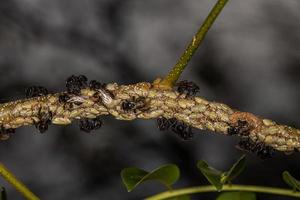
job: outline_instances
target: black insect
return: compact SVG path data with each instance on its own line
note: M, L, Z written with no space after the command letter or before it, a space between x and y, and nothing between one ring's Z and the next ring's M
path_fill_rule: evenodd
M134 97L129 100L124 100L121 105L121 107L124 111L128 112L129 111L133 111L135 114L137 111L138 110L145 110L147 108L146 103L146 99L143 97L137 97L139 98Z
M35 124L35 127L40 131L38 132L43 133L47 131L48 129L48 127L51 121L49 120L45 120L47 121L40 121L40 122Z
M101 83L95 80L91 80L89 83L89 87L92 89L96 90L97 89L102 89L106 87L106 84L105 83Z
M273 147L265 145L264 143L252 141L249 137L245 137L244 139L243 137L236 147L241 150L248 151L246 152L254 153L262 159L265 159L270 158L274 155L275 151Z
M267 145L260 144L256 152L257 153L257 157L258 155L261 159L265 159L273 157L275 152L274 148L270 146L265 146Z
M28 87L25 91L26 95L26 98L31 98L36 97L43 96L48 94L48 90L45 88L41 86L30 86L32 87Z
M193 134L190 126L186 125L184 122L178 121L176 122L178 123L176 123L171 126L171 130L180 137L184 140L188 140L192 138L193 136Z
M236 135L245 136L249 135L249 132L251 128L248 122L243 120L238 120L236 124L231 126L227 129L228 135Z
M158 119L157 117L157 122L159 130L161 131L165 131L169 129L174 122L173 121L173 120L165 118L166 117L159 117ZM174 118L171 119L175 119L175 123L176 121L176 119Z
M249 152L252 152L252 150L254 143L252 140L247 137L243 138L241 138L241 139L237 145L236 146L237 149Z
M0 140L5 140L9 138L11 134L15 133L15 129L10 128L8 129L4 128L4 127L2 124L0 127Z
M199 87L193 82L190 82L186 80L182 81L181 80L178 84L177 82L177 90L180 94L184 94L184 93L188 96L186 97L191 97L196 95L199 91Z
M77 95L80 94L81 89L83 89L87 87L87 78L83 75L75 76L73 75L69 77L66 82L66 86L68 93Z
M192 138L193 136L192 130L190 126L187 125L183 122L177 120L176 118L172 118L168 119L164 117L161 117L157 119L157 121L159 130L163 131L170 130L174 132L177 135L184 140L188 140Z
M81 130L85 132L89 132L88 133L94 130L101 128L102 124L102 122L100 118L101 117L97 117L93 119L84 118L86 119L81 119L79 122L80 131Z
M64 93L60 95L59 96L59 102L62 103L66 103L70 98L70 96L68 94Z
M168 119L164 117L160 117L158 118L157 119L158 127L160 131L164 131L167 130L173 126L175 126L176 122L177 124L177 120L176 118L172 118Z
M136 104L135 103L128 100L125 100L124 103L123 101L121 106L124 111L128 111L134 109Z
M35 127L39 130L40 133L43 133L48 130L49 123L50 125L51 123L52 117L52 113L51 111L45 112L43 112L40 110L38 115L39 121L35 123Z

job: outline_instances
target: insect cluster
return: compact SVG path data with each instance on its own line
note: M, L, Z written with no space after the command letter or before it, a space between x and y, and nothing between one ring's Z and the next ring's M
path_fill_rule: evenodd
M95 80L91 80L88 85L87 83L88 79L84 75L80 75L78 76L72 75L66 80L66 84L67 92L60 95L59 98L59 102L62 103L70 103L72 97L80 95L81 88L82 89L86 89L84 88L90 87L90 89L97 90L101 89L105 90L106 85L105 83L101 83ZM80 106L80 101L76 101L76 97L73 102L74 103L78 103ZM94 94L97 95L97 93Z
M168 119L164 117L158 117L157 122L159 130L163 131L170 130L173 132L182 139L184 140L188 140L192 138L194 134L193 134L191 126L188 125L183 122L176 119L177 118L172 118ZM178 83L177 83L175 88L179 94L186 94L187 99L188 98L193 97L199 92L199 88L195 83L185 80Z
M41 132L39 133L44 133L48 128L48 126L51 122L52 117L52 113L49 111L43 111L42 113L41 108L38 113L38 117L39 119L38 121L34 123L35 127ZM32 87L28 87L25 92L26 98L40 97L48 94L48 90L45 88L41 86L30 86ZM10 132L12 131L11 129ZM7 133L7 130L6 131Z
M77 105L81 105L80 97L77 97L80 95L81 89L85 89L85 88L89 87L94 90L104 89L106 85L95 80L91 80L88 85L87 83L88 79L83 75L78 75L80 76L71 75L66 81L66 83L67 93L64 93L59 96L59 102L62 103L68 104L69 108L71 109L73 108L73 104ZM102 122L100 118L101 117L97 117L93 119L84 118L86 119L81 119L79 122L79 126L80 130L87 132L92 132L90 131L98 129L102 126ZM97 93L94 94L97 95Z
M252 141L249 137L245 138L242 138L236 147L239 149L252 153L256 154L256 155L262 159L265 159L270 158L274 155L275 151L271 146L268 146L261 142Z
M254 153L261 158L264 159L272 157L274 153L274 149L272 147L268 146L267 146L263 143L255 141L254 141L248 137L252 128L250 124L246 121L242 120L238 120L235 124L230 126L227 131L229 135L237 135L241 137L240 141L236 147L241 150L248 151L246 152Z
M170 130L172 131L182 139L184 140L188 140L192 138L193 136L193 134L190 126L187 125L183 122L179 121L175 118L172 118L168 119L164 117L161 117L157 119L157 122L159 130L163 131Z
M92 89L96 90L105 88L106 85L94 80L90 81L89 84L87 83L88 79L83 75L77 76L73 75L66 79L66 87L67 91L59 95L58 99L59 103L64 104L64 106L68 106L68 108L73 109L74 105L82 105L80 94L81 90L82 89L89 87ZM34 123L35 127L39 130L40 133L44 133L48 128L51 123L53 112L40 108L38 115L38 120ZM79 126L82 131L89 132L98 129L102 126L102 122L98 116L94 119L81 119L79 122ZM29 98L43 96L48 94L48 90L46 88L39 86L32 86L26 89L26 98ZM4 129L4 127L0 127L0 139L9 137L9 134L13 133L15 129Z

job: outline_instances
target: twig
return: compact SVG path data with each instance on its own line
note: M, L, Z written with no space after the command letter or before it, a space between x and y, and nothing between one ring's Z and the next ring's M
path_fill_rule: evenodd
M27 199L30 200L39 200L39 198L34 194L19 180L14 176L12 172L10 172L1 162L0 164L0 175L5 179L17 190Z
M208 31L213 24L215 20L218 16L226 4L228 0L218 0L218 1L213 8L207 17L198 31L193 37L193 38L186 49L181 56L176 64L166 77L164 78L160 84L160 86L165 87L165 88L172 87L176 82L183 71L194 54L197 49L198 48L205 37Z
M278 188L260 186L248 185L224 185L221 191L221 192L228 191L244 191L249 192L264 193L278 195L294 197L300 197L300 192L294 192L293 190ZM160 200L167 199L173 197L184 195L194 194L199 193L214 192L218 192L214 186L210 185L208 186L202 186L185 188L179 189L175 189L171 191L169 191L163 192L147 198L144 199L146 200Z
M101 115L112 115L118 120L153 119L163 117L168 119L175 118L194 128L214 131L226 135L236 135L242 138L248 138L253 142L269 146L280 151L291 152L300 150L300 130L284 125L279 125L270 120L260 118L250 113L237 111L232 109L225 104L208 101L200 97L191 97L173 90L158 88L153 84L145 82L135 84L127 85L108 84L105 88L95 90L90 88L82 89L79 95L69 95L70 99L66 102L59 102L59 95L64 94L50 94L45 96L11 102L4 104L0 104L0 125L5 129L14 129L21 126L28 125L36 125L47 116L52 116L48 119L54 124L63 125L71 124L72 120L87 118L94 118ZM124 106L130 104L129 109Z

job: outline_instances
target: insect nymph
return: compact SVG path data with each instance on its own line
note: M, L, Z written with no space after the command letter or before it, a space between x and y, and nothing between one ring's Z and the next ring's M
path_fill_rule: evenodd
M172 131L182 139L184 140L188 140L192 138L193 137L193 133L191 128L192 127L188 125L181 121L179 121L175 118L172 118L168 119L164 117L161 117L157 119L157 121L159 130L163 131L171 129L170 130Z
M79 121L79 125L80 129L81 130L85 132L89 132L88 133L94 130L96 130L100 128L101 128L102 124L102 122L100 118L101 117L97 117L93 119L82 119Z
M73 75L69 77L66 81L66 86L68 93L78 95L80 93L81 89L83 89L87 87L87 78L83 75L75 76Z
M25 92L26 94L26 98L30 98L35 97L43 96L48 94L48 90L45 88L41 86L32 86L28 88L27 88Z
M269 158L272 157L275 151L271 146L268 146L261 142L257 142L253 141L248 137L243 137L236 147L241 150L247 151L251 153L254 153L259 157L263 159Z
M177 85L177 91L181 94L185 93L187 97L191 97L196 95L199 91L199 87L193 82L189 82L191 81L183 80L185 81L180 81Z
M48 130L48 127L51 122L52 116L52 112L50 111L42 111L40 108L38 115L39 121L35 123L35 127L41 132L39 133L43 133Z
M238 120L235 124L231 126L227 129L228 135L235 135L246 136L250 134L251 127L249 123L246 121L242 120Z
M70 96L68 94L64 93L60 95L59 96L59 102L62 103L66 103L70 98Z
M132 97L131 99L125 100L122 102L121 107L123 110L127 112L132 111L135 113L137 113L138 110L143 111L147 109L147 107L146 98L144 97Z

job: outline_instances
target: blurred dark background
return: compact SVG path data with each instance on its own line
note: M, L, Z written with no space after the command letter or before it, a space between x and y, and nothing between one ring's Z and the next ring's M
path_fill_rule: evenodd
M106 82L115 82L123 84L154 80L156 77L165 75L174 64L208 13L215 1L207 0L85 0L0 0L0 7L0 101L5 102L23 98L26 87L33 85L44 85L51 91L63 91L65 79L72 74L85 74L88 78ZM217 168L226 169L244 153L234 148L239 139L197 130L193 131L197 133L193 141L183 142L172 133L158 132L155 120L137 120L132 122L118 121L110 117L104 117L104 127L92 134L81 133L76 123L66 127L52 125L47 133L41 134L33 127L21 127L11 139L0 143L0 160L42 199L55 200L75 199L82 200L107 199L137 200L161 191L165 188L154 183L148 183L139 187L131 193L127 193L120 179L120 172L124 167L135 166L149 170L166 163L174 163L179 165L182 172L182 177L175 187L182 187L207 184L205 179L196 168L197 160L203 159ZM213 26L201 47L193 58L182 78L196 82L201 88L201 95L208 99L225 103L240 110L247 111L293 126L300 127L300 92L300 0L249 0L245 1L231 0ZM247 155L247 168L235 183L285 187L280 174L287 169L300 180L300 153L288 156L278 153L273 159L262 160L254 155ZM1 178L0 185L7 187L9 200L23 198ZM216 194L195 195L194 199L214 199ZM269 195L259 195L259 199L293 199Z

